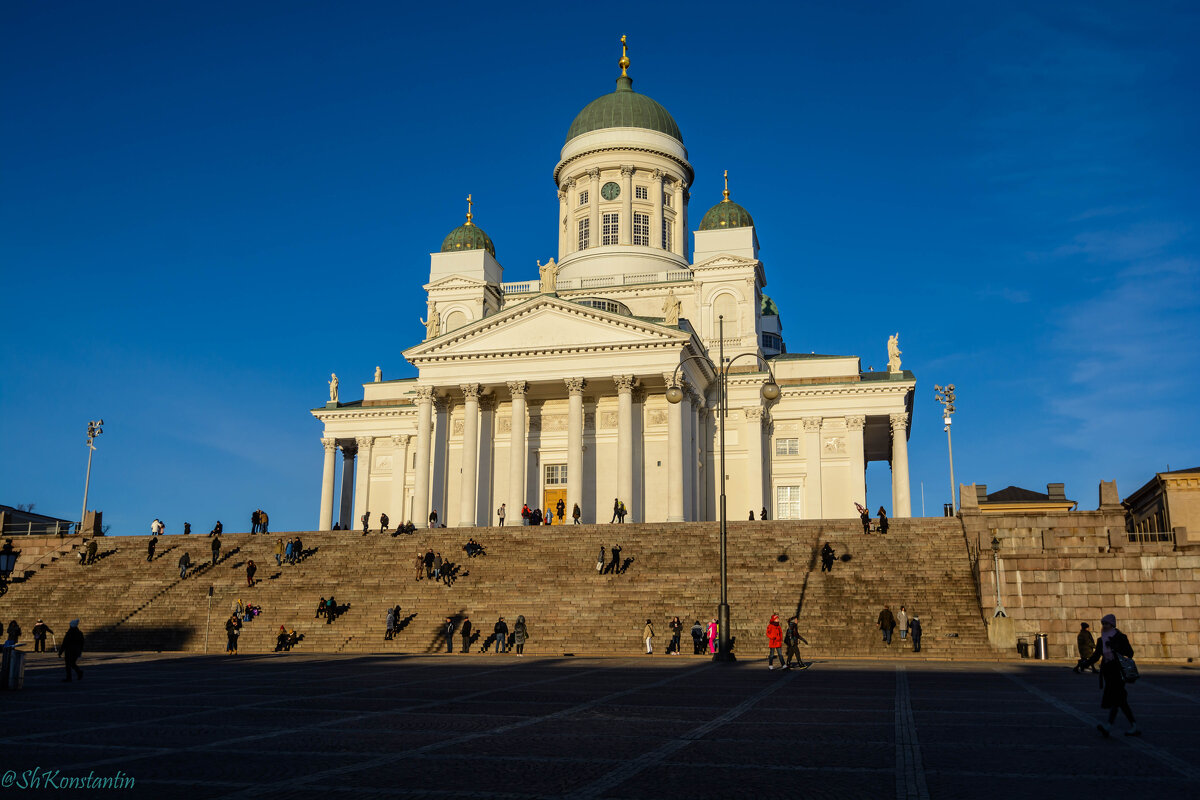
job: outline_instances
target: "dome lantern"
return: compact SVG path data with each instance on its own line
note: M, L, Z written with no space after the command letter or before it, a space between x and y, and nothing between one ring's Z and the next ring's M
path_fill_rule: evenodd
M618 62L622 72L616 80L617 88L613 93L601 96L587 105L575 118L569 128L566 138L568 142L581 135L595 131L611 128L640 128L659 132L671 137L682 144L682 134L676 122L667 110L653 99L633 91L632 86L633 80L627 71L630 64L625 36L622 36L622 55Z

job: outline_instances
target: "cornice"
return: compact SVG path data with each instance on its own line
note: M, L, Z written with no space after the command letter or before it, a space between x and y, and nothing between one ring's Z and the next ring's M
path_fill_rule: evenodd
M590 156L605 153L646 153L662 157L678 165L689 183L694 179L694 171L691 165L685 160L677 156L658 149L647 147L611 146L598 147L578 153L565 160L558 162L552 175L557 187L560 176L568 166Z
M416 416L416 407L409 406L398 408L358 408L342 410L319 410L311 412L315 418L323 422L334 422L371 419L399 419Z

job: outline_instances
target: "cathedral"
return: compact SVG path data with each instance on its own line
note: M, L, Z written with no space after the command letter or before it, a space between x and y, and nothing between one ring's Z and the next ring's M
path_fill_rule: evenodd
M866 501L866 463L885 460L891 465L893 517L911 516L907 448L915 378L900 367L897 337L890 339L888 371L862 371L859 357L787 353L778 307L764 291L768 282L751 213L725 194L699 218L689 258L689 189L694 177L681 131L665 107L634 90L627 53L623 53L615 90L588 103L569 125L553 176L557 186L557 255L526 280L506 281L496 248L470 211L430 258L425 339L402 352L418 377L365 383L361 399L341 403L337 375L331 377L329 403L311 411L323 427L324 456L318 530L361 526L362 515L424 525L433 511L446 526L494 525L501 504L517 525L522 505L552 510L563 500L568 525L577 504L584 523L607 522L618 499L634 523L716 520L719 510L722 439L729 518L851 518ZM343 460L340 487L335 486L338 450ZM723 373L727 389L724 413L719 406Z

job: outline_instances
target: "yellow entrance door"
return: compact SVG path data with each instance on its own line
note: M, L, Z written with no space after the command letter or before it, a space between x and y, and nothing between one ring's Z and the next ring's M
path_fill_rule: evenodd
M544 491L544 497L543 512L550 512L552 519L552 524L559 524L557 513L557 504L560 499L565 503L567 493L565 488L546 488ZM564 523L569 517L569 513L564 516ZM571 510L567 508L567 513Z

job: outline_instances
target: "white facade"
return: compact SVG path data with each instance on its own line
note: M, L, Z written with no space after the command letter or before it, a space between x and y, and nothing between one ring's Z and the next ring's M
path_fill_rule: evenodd
M567 523L577 502L584 522L608 521L615 497L624 501L634 522L713 520L719 511L718 384L712 366L692 356L738 358L731 373L725 434L728 513L734 520L767 509L771 518L849 518L864 503L866 462L886 460L892 463L894 516L910 516L907 447L914 380L909 372L863 373L857 356L786 355L779 316L763 316L766 275L753 225L695 231L694 259L687 254L689 186L693 175L683 143L670 135L636 126L590 130L567 141L554 173L558 188L558 263L544 266L538 279L504 283L502 266L485 248L433 253L427 290L432 325L426 340L403 351L418 378L364 383L362 401L332 403L311 412L323 424L324 454L319 528L360 527L365 512L376 529L380 513L423 526L432 510L450 527L495 524L497 507L507 503L508 524L518 524L522 504L551 510L563 498ZM766 404L759 392L768 375L755 356L767 356L782 395ZM673 406L664 396L678 367L686 399ZM340 494L334 489L337 450L345 463Z

